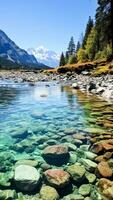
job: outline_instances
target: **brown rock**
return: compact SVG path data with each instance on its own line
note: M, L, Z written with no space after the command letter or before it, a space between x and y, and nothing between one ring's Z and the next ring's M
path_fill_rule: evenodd
M101 178L98 183L98 186L100 190L104 196L105 197L110 200L113 200L113 181L111 181L105 178Z
M108 189L108 188L113 186L113 182L105 178L101 178L98 183L99 188L102 190Z
M113 145L106 143L102 143L102 148L107 151L108 150L113 150Z
M111 177L113 173L111 168L109 166L107 162L100 162L97 167L97 171L99 174L100 175L103 177Z
M111 152L107 152L103 155L97 156L95 159L96 162L105 162L109 159L111 158L113 153Z
M96 153L96 154L100 153L103 149L102 144L100 143L96 143L92 145L94 146L91 147L92 152Z
M110 187L104 191L103 190L103 194L108 198L106 199L113 200L113 186L111 187Z
M54 146L49 146L44 149L43 154L42 154L47 163L54 165L58 165L59 166L68 162L69 156L68 148L67 146L59 145L52 145Z
M63 187L69 183L70 179L70 175L68 173L61 169L52 169L48 170L44 172L44 177L45 175L46 180L50 186L52 186L56 188L59 188Z
M104 158L109 159L112 157L113 153L113 152L107 152L104 154Z
M87 139L84 135L80 134L73 134L73 138L76 139L84 141Z
M100 162L106 162L107 159L103 157L105 156L103 155L99 156L98 155L95 159L95 161L99 163Z

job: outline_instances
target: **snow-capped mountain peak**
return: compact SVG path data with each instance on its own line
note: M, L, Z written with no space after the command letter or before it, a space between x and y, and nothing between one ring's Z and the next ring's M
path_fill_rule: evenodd
M39 62L43 62L45 64L49 66L54 67L58 66L59 62L59 55L54 51L48 49L43 46L40 46L35 49L36 48L30 48L27 50L29 54L34 55L37 59Z

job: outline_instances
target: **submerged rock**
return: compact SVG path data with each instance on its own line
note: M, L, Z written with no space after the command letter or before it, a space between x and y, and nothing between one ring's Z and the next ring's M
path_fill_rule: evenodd
M84 197L82 195L78 194L70 194L66 196L62 199L65 200L84 200Z
M91 159L89 160L94 160L96 157L98 155L89 151L85 151L84 153L85 153L86 158Z
M85 174L85 176L89 183L94 183L96 179L96 175L87 171Z
M15 165L17 166L22 165L28 165L33 167L37 167L38 165L38 161L36 160L29 160L25 159L27 160L21 160L17 161Z
M40 191L40 195L41 199L46 200L58 200L59 199L59 195L56 190L55 188L48 186L42 186L41 190Z
M89 172L93 172L97 166L98 165L94 162L88 159L86 159L82 158L81 161L82 163Z
M76 164L72 165L68 167L67 166L67 171L71 176L74 181L78 182L78 183L82 181L85 175L85 173L86 171L84 166L83 165L79 165Z
M34 167L26 165L20 165L16 167L15 170L14 180L17 187L19 189L22 191L28 192L32 191L36 188L40 181L40 172L35 169Z
M0 190L0 200L15 200L17 196L16 192L14 191L16 190Z
M98 186L103 195L108 199L111 200L113 199L113 181L111 181L105 178L101 178L98 183Z
M75 164L77 160L77 155L74 153L70 153L69 163Z
M0 172L0 186L6 186L6 187L11 185L10 179L11 180L12 179L14 174L12 173L14 172L10 173L12 172L8 172L4 173Z
M54 165L58 165L59 166L67 163L69 159L69 155L68 148L67 146L59 145L55 145L47 147L44 149L44 150L42 155L44 159L45 159L47 163Z
M51 169L46 171L45 170L44 175L46 180L49 185L54 187L57 188L61 188L66 186L70 181L70 175L68 173L61 169Z
M89 184L85 184L81 185L79 189L79 193L84 196L86 196L90 194L91 190L91 185Z
M112 170L107 162L100 162L97 167L97 172L100 176L108 178L106 177L112 177L113 173L113 170Z

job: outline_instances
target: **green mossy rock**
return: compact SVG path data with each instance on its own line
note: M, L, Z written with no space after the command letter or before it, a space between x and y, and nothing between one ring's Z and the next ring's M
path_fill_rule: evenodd
M59 199L59 195L56 190L55 188L48 186L42 186L41 190L40 191L40 195L41 199L46 200L58 200Z
M89 184L84 184L80 186L79 190L79 194L84 195L82 196L86 196L90 194L91 189L91 185Z
M75 164L73 165L72 165L67 168L67 172L71 175L72 179L77 182L81 182L83 179L85 175L85 173L86 171L84 166L83 165L79 165Z
M16 194L15 190L0 190L0 200L15 200L17 198L17 194Z

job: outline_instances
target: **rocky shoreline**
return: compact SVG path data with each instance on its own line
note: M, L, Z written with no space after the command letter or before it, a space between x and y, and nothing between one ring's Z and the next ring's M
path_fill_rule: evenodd
M47 72L45 73L41 71L31 71L33 72L27 71L0 71L0 80L10 80L15 82L16 83L27 82L31 85L34 86L36 82L43 81L49 82L54 81L58 81L56 82L61 83L64 85L72 86L73 88L82 90L83 91L97 95L107 101L113 101L113 75L108 75L110 74L100 76L98 77L93 77L87 74L89 73L87 72L82 73L79 75L73 72L68 72L64 74L59 74L57 73L55 74Z

